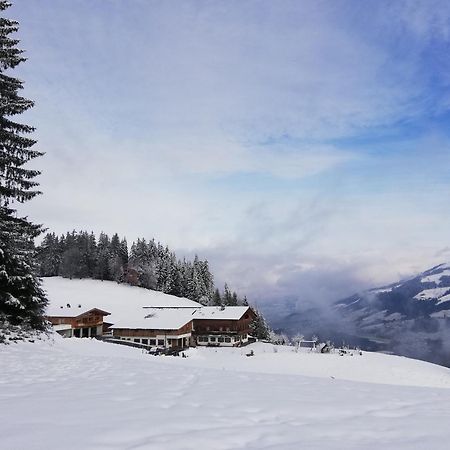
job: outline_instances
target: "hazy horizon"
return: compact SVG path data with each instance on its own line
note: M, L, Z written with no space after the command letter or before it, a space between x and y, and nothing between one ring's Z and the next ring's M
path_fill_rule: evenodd
M210 261L218 285L227 280L236 291L260 302L276 299L330 301L359 289L390 283L450 259L450 169L449 84L450 3L443 1L390 2L328 1L251 1L207 2L15 0L5 15L20 21L19 38L29 60L14 71L25 83L24 95L37 104L19 120L36 127L37 148L47 154L32 164L43 172L39 179L43 195L18 210L58 234L74 229L115 232L131 240L153 237L170 246L180 256L197 254Z

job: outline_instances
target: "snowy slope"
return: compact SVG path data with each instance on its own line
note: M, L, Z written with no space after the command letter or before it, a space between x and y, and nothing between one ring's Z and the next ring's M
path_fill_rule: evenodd
M448 422L450 411L450 370L441 367L402 358L366 353L361 356L345 357L292 352L292 348L281 348L275 353L270 345L254 344L255 357L244 356L251 349L192 349L188 358L156 357L144 354L140 350L86 339L64 339L57 337L53 345L40 342L35 344L23 343L0 347L0 449L52 450L57 448L78 449L224 449L445 449L450 437Z
M49 277L41 279L49 300L49 305L46 311L48 315L61 316L71 316L75 314L80 314L93 308L99 308L112 314L104 320L112 323L125 322L130 323L143 320L148 313L143 307L156 307L167 306L185 308L192 308L202 306L198 303L191 300L170 295L159 292L110 281L103 281L88 279L68 279L60 277Z

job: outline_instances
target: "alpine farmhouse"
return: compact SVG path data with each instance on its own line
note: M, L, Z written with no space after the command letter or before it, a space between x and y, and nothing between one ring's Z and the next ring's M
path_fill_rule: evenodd
M107 281L103 282L96 280L69 280L59 277L43 278L49 301L46 315L56 331L66 337L106 337L113 340L128 341L145 346L151 347L180 349L192 346L240 346L247 343L251 332L250 325L256 315L249 306L204 306L194 301L144 289Z

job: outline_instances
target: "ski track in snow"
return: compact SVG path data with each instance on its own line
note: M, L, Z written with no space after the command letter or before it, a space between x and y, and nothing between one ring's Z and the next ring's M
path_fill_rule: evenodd
M97 449L219 449L448 449L450 404L450 370L441 367L408 359L375 354L340 357L336 355L295 354L290 347L274 353L270 345L256 344L254 358L244 356L248 349L191 350L187 359L149 356L136 349L88 340L56 338L55 343L13 344L0 348L0 450ZM386 382L382 370L388 371L394 385L343 380L331 373L363 379ZM367 369L357 371L358 365Z

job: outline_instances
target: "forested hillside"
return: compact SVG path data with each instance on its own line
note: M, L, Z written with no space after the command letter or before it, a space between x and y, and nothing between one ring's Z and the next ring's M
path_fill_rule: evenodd
M169 294L188 298L204 304L225 305L247 304L246 298L241 299L225 285L222 293L215 288L212 274L207 260L202 260L195 256L194 260L178 259L175 253L166 246L152 240L139 239L128 248L127 240L116 233L111 238L103 232L98 238L93 233L72 231L60 236L53 233L47 233L37 251L37 258L40 276L45 277L58 275L69 278L90 278L115 281L160 291Z

